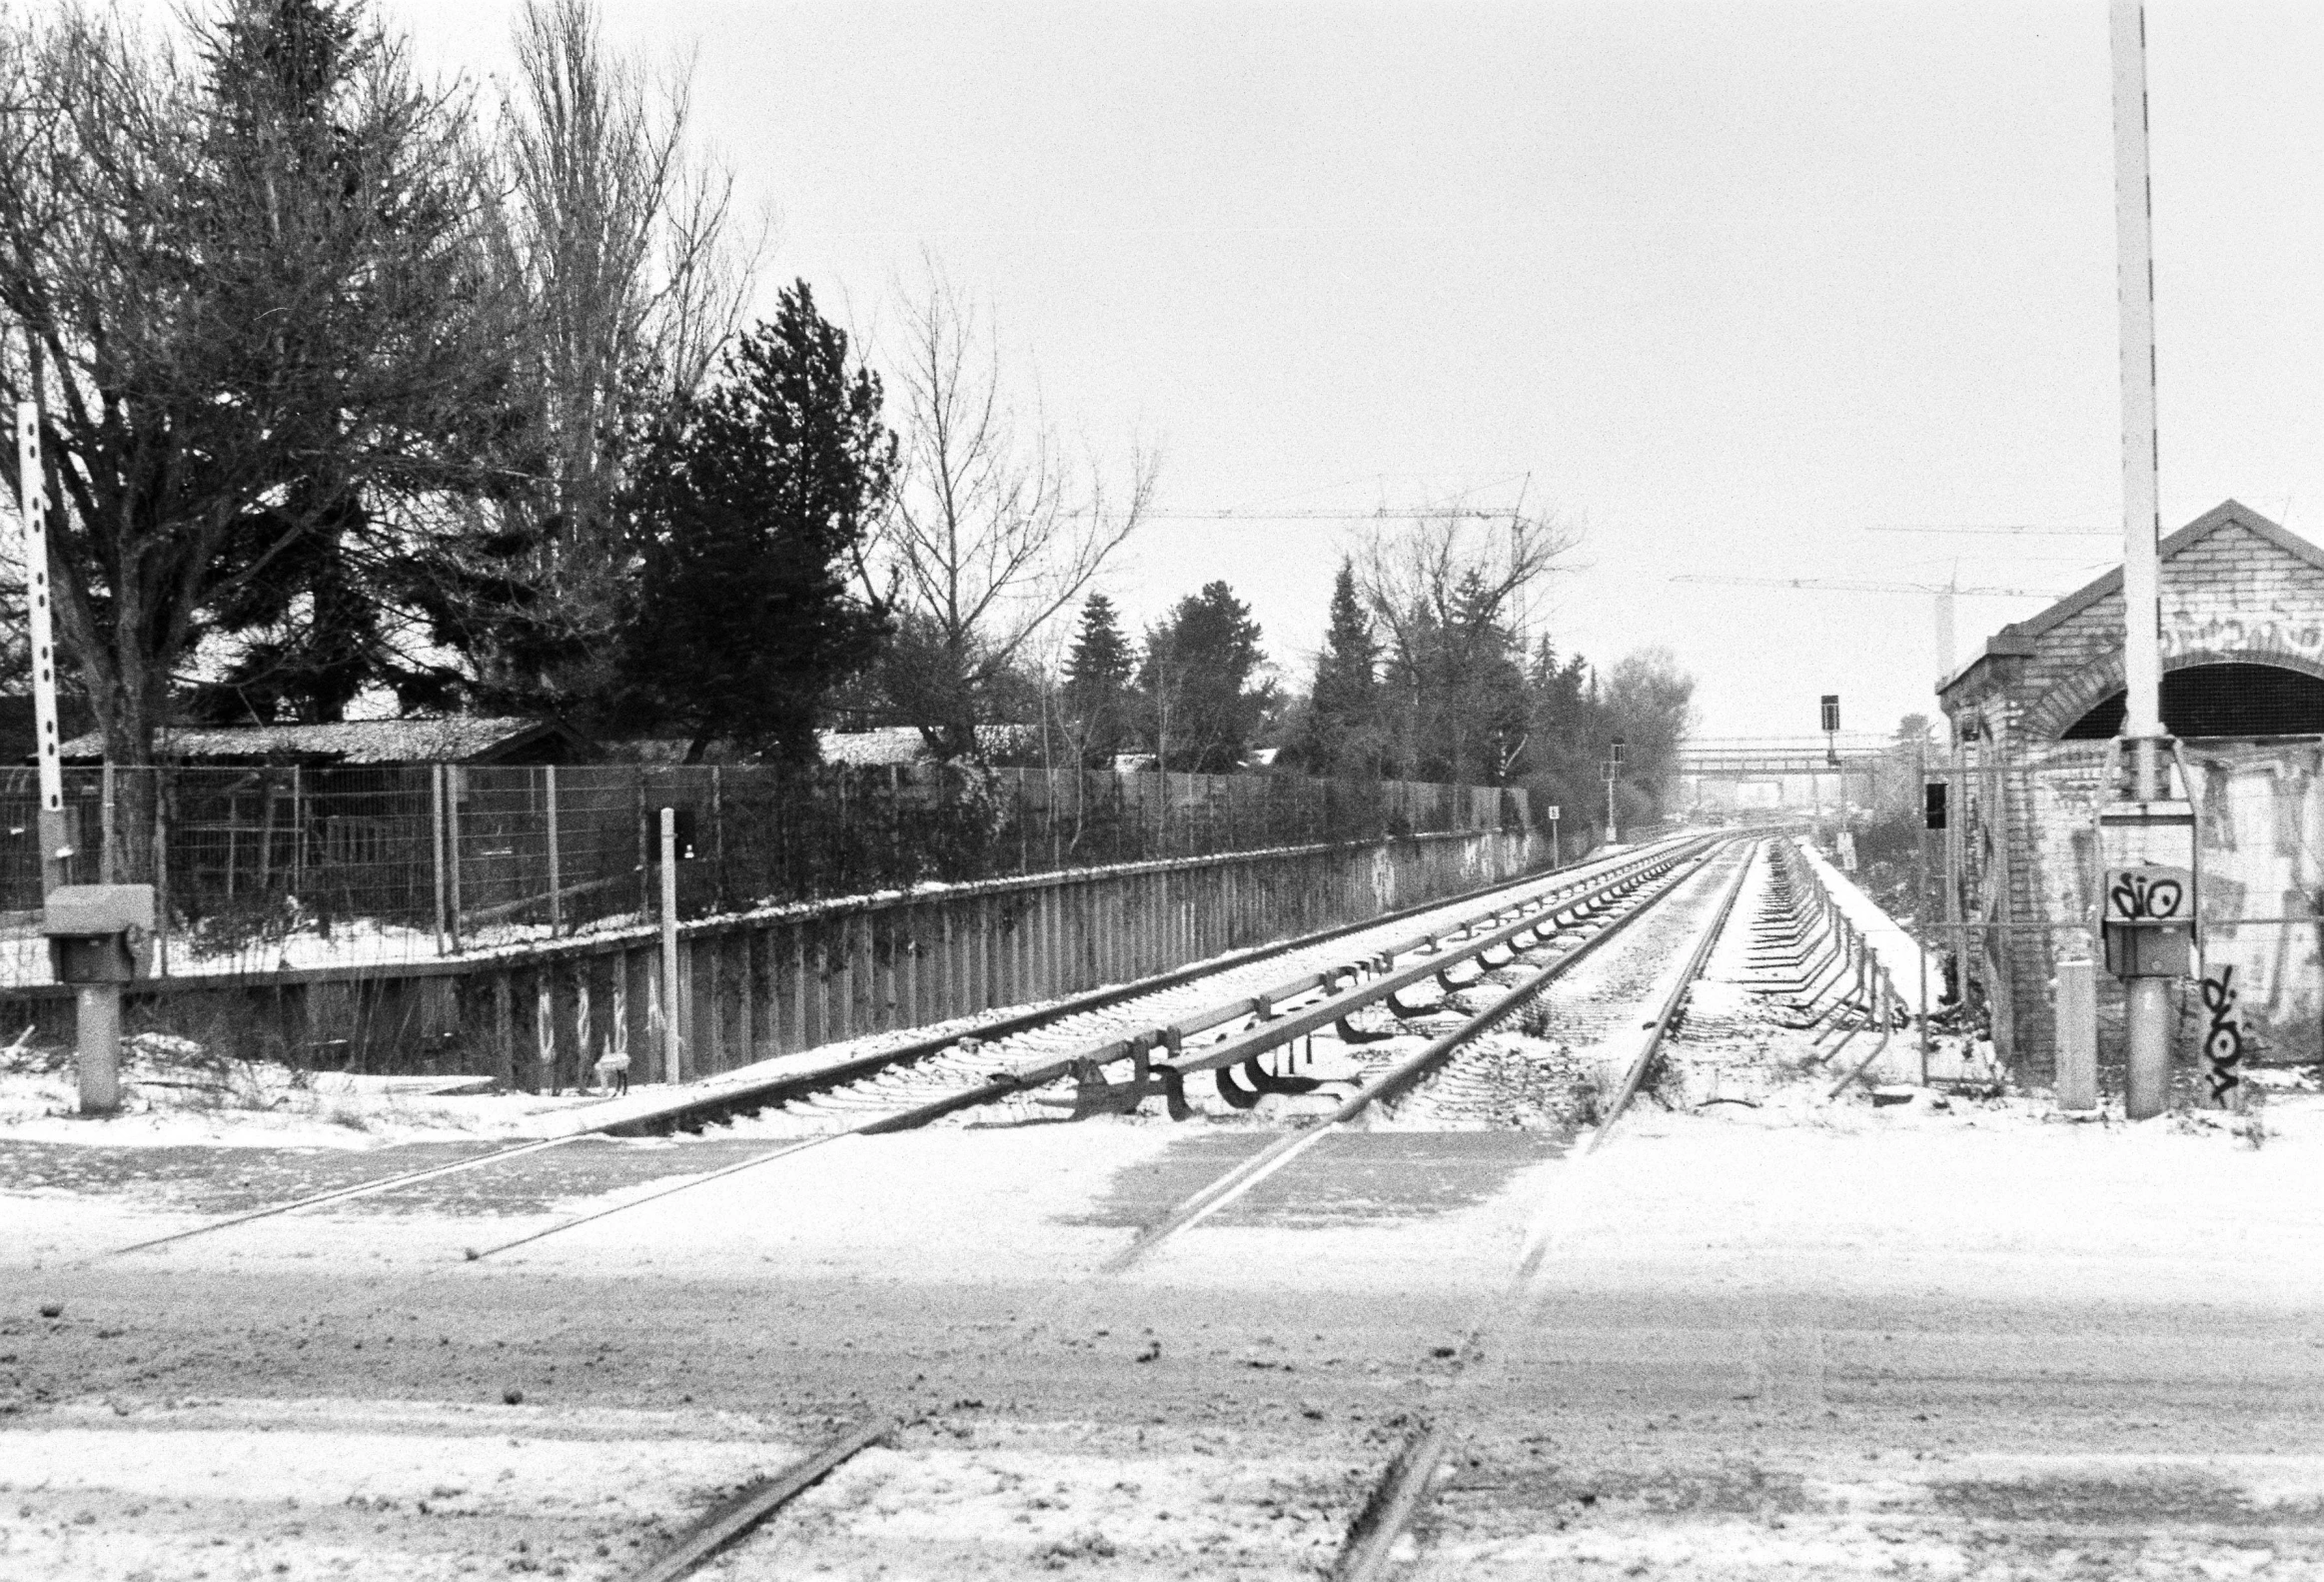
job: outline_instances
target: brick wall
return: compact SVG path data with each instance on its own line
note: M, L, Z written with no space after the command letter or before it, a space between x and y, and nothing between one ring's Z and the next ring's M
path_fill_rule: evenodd
M2062 932L2022 926L2037 923L2086 923L2095 915L2095 813L2111 752L2105 744L2059 744L2061 734L2122 685L2123 600L2117 574L2111 574L2029 622L2005 629L1940 694L1965 765L1993 770L1984 791L2001 831L1995 861L1964 863L1965 913L2020 925L1966 951L1966 973L1992 1006L1996 1044L2024 1079L2046 1082L2053 1071L2054 1031L2049 989ZM2162 646L2166 671L2210 663L2263 663L2324 678L2324 554L2232 501L2165 540L2160 580ZM2119 1016L2101 1007L2102 1058L2118 1058ZM2312 766L2316 747L2287 741L2282 752ZM2283 992L2312 1005L2315 987L2295 981ZM2205 789L2192 789L2203 819Z

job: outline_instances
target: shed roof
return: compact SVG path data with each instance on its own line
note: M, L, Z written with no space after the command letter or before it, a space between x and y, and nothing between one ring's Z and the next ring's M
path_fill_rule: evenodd
M563 747L582 746L581 737L559 722L532 718L463 716L434 719L375 720L308 725L270 725L166 728L156 734L156 758L177 762L263 762L353 766L437 762L474 765L499 762L554 739ZM60 753L67 762L95 763L103 759L102 735L93 732L65 742Z

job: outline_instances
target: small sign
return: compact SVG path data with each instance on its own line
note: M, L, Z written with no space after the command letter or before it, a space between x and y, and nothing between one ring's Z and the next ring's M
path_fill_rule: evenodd
M2156 864L2106 869L2103 919L2106 923L2167 924L2192 922L2195 910L2194 877L2191 869Z
M1562 813L1562 808L1560 804L1548 804L1544 810L1546 819L1553 822L1560 821Z

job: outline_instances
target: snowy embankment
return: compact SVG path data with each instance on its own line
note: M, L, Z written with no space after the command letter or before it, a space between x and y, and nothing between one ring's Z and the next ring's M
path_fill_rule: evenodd
M1844 915L1855 925L1891 976L1894 988L1910 1014L1919 1014L1924 976L1932 1001L1940 991L1941 975L1934 961L1924 961L1922 949L1909 932L1810 843L1800 842L1797 846Z

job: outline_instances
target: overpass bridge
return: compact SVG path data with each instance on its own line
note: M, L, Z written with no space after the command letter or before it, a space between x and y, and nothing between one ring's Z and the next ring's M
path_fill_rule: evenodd
M1889 738L1871 733L1837 733L1829 737L1698 738L1683 744L1676 758L1683 801L1688 806L1745 810L1779 807L1810 808L1871 801L1873 778L1894 746Z

